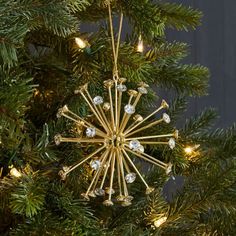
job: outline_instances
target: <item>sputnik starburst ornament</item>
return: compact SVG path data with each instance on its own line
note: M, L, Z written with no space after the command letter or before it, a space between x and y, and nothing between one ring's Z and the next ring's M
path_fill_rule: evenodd
M127 185L134 182L138 176L146 187L146 194L152 193L153 188L149 186L134 163L133 158L136 157L163 168L168 175L171 171L172 164L167 164L146 153L144 147L149 144L156 145L168 145L172 150L175 146L175 139L178 138L178 131L168 134L145 136L139 135L141 131L147 130L152 127L162 122L169 123L171 119L165 112L160 119L150 122L147 121L154 116L160 111L168 108L168 104L163 100L160 107L144 118L140 114L135 114L137 105L141 97L146 94L148 85L144 83L140 83L137 90L128 90L129 99L128 103L122 106L122 96L126 89L123 78L104 81L105 87L108 91L109 102L104 102L103 98L99 96L92 97L89 92L87 84L79 88L76 92L82 96L96 118L97 122L93 124L69 110L66 105L58 111L58 117L65 117L84 127L84 134L78 138L69 138L56 135L55 140L56 144L63 142L90 143L96 147L94 152L84 158L78 163L69 167L65 167L59 173L63 180L72 171L86 162L89 162L92 170L94 170L94 174L91 182L86 192L81 195L88 200L92 197L99 196L108 195L108 199L104 200L104 205L108 206L113 205L113 195L117 189L114 183L118 182L118 195L115 201L121 201L124 206L130 205L132 198L129 194Z
M81 95L87 104L97 121L90 123L88 119L81 117L73 112L66 106L60 108L57 114L58 118L62 116L76 123L76 127L83 127L84 132L80 132L80 137L76 138L63 137L59 134L55 136L55 142L58 146L62 142L88 143L94 145L95 151L83 158L77 163L68 167L63 167L59 174L64 181L68 174L88 161L93 172L93 174L91 182L86 192L81 194L87 201L91 197L102 196L106 196L103 204L107 206L112 206L114 201L121 202L122 206L129 206L133 198L128 191L128 185L134 182L138 176L146 187L146 194L150 194L155 188L150 187L134 163L134 158L139 158L164 169L168 175L172 170L172 163L167 164L150 155L145 152L146 145L168 145L172 150L175 146L175 139L178 138L178 131L168 134L160 134L156 135L142 136L141 131L146 131L150 128L157 125L162 122L169 123L171 119L165 112L160 119L154 121L150 121L157 113L164 109L168 109L168 104L163 100L160 106L145 118L137 113L137 105L141 97L148 93L148 85L144 83L140 83L137 90L128 90L125 84L126 79L119 77L117 63L119 46L123 17L123 13L121 13L118 37L116 47L115 44L110 3L108 2L109 21L110 25L114 67L113 70L113 79L104 81L104 85L107 90L108 97L106 102L103 97L99 96L92 97L89 91L87 83L74 92ZM122 95L127 91L129 98L128 103L123 106L122 99ZM118 192L115 197L113 196Z

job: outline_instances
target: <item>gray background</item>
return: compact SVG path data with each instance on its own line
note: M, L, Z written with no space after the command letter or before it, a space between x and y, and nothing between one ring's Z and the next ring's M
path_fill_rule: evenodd
M196 31L184 32L168 31L167 38L171 41L175 40L190 43L190 54L184 62L191 63L199 63L209 68L211 73L209 95L201 98L191 99L188 108L187 116L197 113L206 107L214 107L218 109L220 117L216 125L220 127L227 127L236 121L236 58L236 0L172 0L172 2L182 3L184 5L191 6L202 11L204 15L201 26Z

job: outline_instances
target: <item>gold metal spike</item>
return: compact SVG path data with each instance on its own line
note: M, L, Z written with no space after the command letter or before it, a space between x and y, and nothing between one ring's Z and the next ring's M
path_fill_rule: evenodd
M169 107L168 103L164 100L162 100L161 106L166 109L170 108Z
M108 88L109 88L113 87L114 83L114 81L112 80L107 80L103 82L105 87Z
M139 81L138 86L142 87L147 88L150 86L144 82L140 82Z
M130 89L129 91L128 89L128 94L131 96L135 97L139 94L138 93L136 90Z
M105 112L109 110L110 110L111 106L110 103L107 102L103 104L103 109Z
M118 82L121 83L125 83L127 80L128 79L122 77L118 79Z

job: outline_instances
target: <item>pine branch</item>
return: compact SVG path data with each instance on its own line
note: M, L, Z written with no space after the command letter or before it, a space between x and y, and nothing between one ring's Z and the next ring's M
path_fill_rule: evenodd
M184 58L187 54L187 44L183 43L176 42L170 43L164 42L158 43L159 42L155 43L154 48L149 50L145 55L147 59L147 60L155 62L155 60L158 64L159 65L164 65L172 63L174 63L177 61L179 61Z
M169 66L164 66L156 70L152 75L162 88L163 87L169 89L173 88L179 93L183 93L187 95L194 96L200 96L205 95L207 94L208 82L209 72L207 68L199 65L167 65Z
M213 121L216 119L217 115L216 111L213 109L206 109L206 110L201 113L201 114L191 118L187 120L182 130L181 129L181 134L186 138L190 138L195 135L197 136L198 135L206 129L208 130L212 125Z
M18 213L16 214L24 215L27 217L32 217L38 213L42 208L44 204L45 192L44 188L42 187L43 183L43 180L38 178L35 176L29 176L29 175L23 177L22 181L18 183L18 184L11 194L10 201L10 209L11 207L13 213Z
M187 7L179 4L173 3L159 3L158 6L159 7L161 12L161 16L166 19L165 23L168 27L169 26L178 30L183 30L194 29L200 24L200 20L203 14L199 11L190 7Z

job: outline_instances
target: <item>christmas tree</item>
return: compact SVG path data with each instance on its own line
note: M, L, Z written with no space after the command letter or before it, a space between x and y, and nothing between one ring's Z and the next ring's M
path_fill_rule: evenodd
M201 65L184 65L181 60L188 54L188 45L180 42L168 42L165 36L166 29L193 30L200 24L202 13L192 8L178 4L159 1L137 0L66 0L62 1L2 0L0 6L0 59L1 63L0 122L0 235L192 235L235 235L236 231L236 130L235 125L225 130L211 128L217 115L213 109L208 109L199 114L188 119L181 125L176 126L186 108L188 97L207 95L209 70ZM113 107L115 116L119 113L115 108L120 105L115 91L123 92L127 87L133 89L123 94L120 106L126 108L119 127L124 133L126 122L130 127L127 132L135 132L142 137L176 137L176 145L172 139L149 142L141 142L128 137L129 145L116 154L110 154L112 161L107 163L98 161L107 159L108 151L99 159L87 160L91 153L99 153L101 147L95 143L101 139L93 137L99 135L116 148L124 137L119 135L109 139L106 135L120 122L112 116ZM157 113L148 122L146 118L157 108L167 108L168 104L156 95L159 88L171 91L172 97L165 115L161 119ZM108 186L108 193L97 194L93 191L86 192L93 181L103 181L104 187ZM93 32L81 32L80 25L88 22L97 26ZM122 18L130 27L129 32L122 38ZM90 126L100 121L104 126L104 131ZM141 98L139 103L132 106L130 102L134 96ZM118 192L122 190L122 199L114 198L112 191ZM83 163L72 171L73 166L82 160ZM137 126L145 121L146 130ZM92 97L94 104L83 100ZM102 103L105 98L110 99L110 103ZM157 162L168 171L157 167ZM98 175L107 170L110 174ZM137 172L129 172L130 166ZM103 107L95 107L101 103ZM145 158L150 162L142 162ZM148 187L142 183L149 183Z

